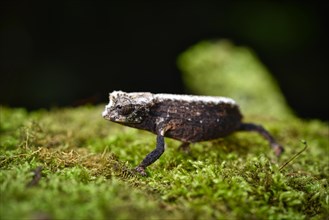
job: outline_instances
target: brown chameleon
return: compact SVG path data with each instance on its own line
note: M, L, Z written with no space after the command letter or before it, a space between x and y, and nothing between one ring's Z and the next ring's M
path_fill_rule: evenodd
M267 140L277 156L283 152L284 148L276 142L269 132L260 125L249 123L243 123L239 107L233 99L222 97L186 95L162 94L154 94L146 92L138 92L128 93L120 91L115 91L109 94L109 104L105 106L102 116L107 120L127 126L145 130L152 132L157 135L156 144L156 148L146 156L142 162L136 167L136 171L145 176L146 174L145 169L159 158L163 153L165 149L164 137L172 138L183 142L181 146L184 149L188 149L190 143L211 140L226 136L237 131L253 131L259 133Z

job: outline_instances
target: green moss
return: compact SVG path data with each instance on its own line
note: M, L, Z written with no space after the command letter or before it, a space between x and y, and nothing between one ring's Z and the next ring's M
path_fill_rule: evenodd
M99 116L103 107L99 107L83 107L72 109L61 109L28 113L19 109L1 108L2 120L8 125L2 126L1 135L0 177L1 191L1 219L42 218L64 219L69 218L114 219L167 218L201 219L236 218L302 219L309 218L321 219L329 215L329 202L328 181L329 177L328 152L328 125L319 121L303 121L299 119L291 119L289 125L284 121L266 119L264 123L286 147L286 152L278 163L272 163L273 156L265 141L254 133L238 133L224 139L194 144L189 155L177 150L179 142L167 139L168 148L163 156L148 169L149 178L142 177L131 171L155 145L155 136L147 132L128 128L107 122ZM303 148L300 139L307 139L309 146L308 150L280 171L278 167ZM28 186L34 176L33 171L39 166L43 167L41 179L34 186ZM14 141L10 144L6 141L10 136ZM255 120L260 118L249 118Z
M216 43L205 42L198 45L183 55L180 61L185 73L184 78L190 89L198 93L216 95L225 95L236 98L242 105L247 121L263 124L287 150L278 161L265 140L255 133L244 132L233 134L227 138L193 144L189 155L178 150L179 142L166 138L167 149L160 159L148 168L149 177L142 177L131 170L155 147L155 135L147 132L129 128L105 121L101 116L103 106L91 106L34 111L29 113L23 109L14 109L1 106L0 142L0 190L1 196L0 219L326 219L329 215L329 124L316 120L302 120L292 115L273 80L248 49L236 47L226 42ZM280 169L283 164L304 148L300 140L306 140L309 146L306 151L287 165ZM238 80L242 76L251 80L255 86ZM210 74L203 78L199 73ZM240 97L241 90L244 97Z

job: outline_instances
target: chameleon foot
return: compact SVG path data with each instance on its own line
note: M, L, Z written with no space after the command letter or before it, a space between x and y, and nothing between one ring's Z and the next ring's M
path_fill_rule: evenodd
M135 172L136 171L142 175L143 176L147 176L147 172L146 174L145 169L146 168L139 166L135 168Z

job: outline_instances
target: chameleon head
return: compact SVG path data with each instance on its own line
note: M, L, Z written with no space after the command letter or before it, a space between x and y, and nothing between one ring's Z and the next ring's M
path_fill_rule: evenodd
M153 95L150 93L128 93L120 91L114 91L109 94L109 101L108 105L106 105L102 115L105 119L115 122L125 124L134 124L143 122L144 117L149 111L149 109L152 105Z

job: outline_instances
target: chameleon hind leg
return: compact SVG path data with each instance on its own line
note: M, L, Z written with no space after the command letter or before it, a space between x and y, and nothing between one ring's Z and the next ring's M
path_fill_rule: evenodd
M183 151L183 152L188 154L189 152L190 154L190 143L188 142L183 142L178 148L178 150Z
M262 136L268 141L276 156L279 157L282 153L284 150L283 146L282 146L276 142L276 141L270 133L260 125L249 123L242 123L240 126L239 130L242 131L251 131L259 133Z

